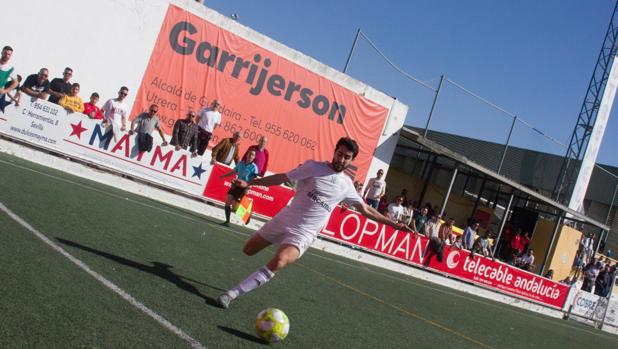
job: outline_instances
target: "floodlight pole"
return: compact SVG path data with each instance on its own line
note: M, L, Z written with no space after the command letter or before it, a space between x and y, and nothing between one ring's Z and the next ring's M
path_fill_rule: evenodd
M441 75L439 84L436 91L428 117L426 125L424 130L423 137L427 137L428 130L437 102L443 83L445 76Z
M351 48L344 67L343 72L344 73L346 73L350 62L354 51L357 44L358 39L361 33L361 30L362 29L358 28L356 34L356 35Z

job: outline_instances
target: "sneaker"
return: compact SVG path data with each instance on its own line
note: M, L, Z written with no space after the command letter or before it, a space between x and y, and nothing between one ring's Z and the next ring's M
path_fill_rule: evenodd
M228 309L232 300L232 299L228 294L224 293L225 294L221 294L217 299L217 303L219 306L220 307L224 309Z

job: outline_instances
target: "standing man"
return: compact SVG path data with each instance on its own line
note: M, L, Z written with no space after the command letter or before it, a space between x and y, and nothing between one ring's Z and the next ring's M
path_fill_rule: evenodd
M328 162L321 162L310 160L289 172L254 179L248 182L236 179L235 184L241 187L254 185L271 186L297 180L297 190L291 203L280 211L273 219L269 221L246 242L242 251L251 257L273 243L279 247L269 262L232 288L218 297L217 302L223 308L228 308L231 302L240 295L252 291L270 280L280 271L300 257L316 238L321 229L325 226L331 213L339 202L344 201L351 205L368 218L404 231L412 231L403 224L394 222L378 213L375 209L365 203L354 189L352 181L344 172L356 157L359 151L357 143L349 138L341 138L337 143L332 160Z
M380 169L377 172L376 177L370 179L364 191L363 196L367 204L376 209L378 208L379 201L381 197L385 194L386 190L386 183L382 178L384 174L384 170Z
M48 79L48 68L41 68L38 74L32 74L27 77L20 90L27 95L32 97L41 99L46 100L48 97L50 83Z
M428 220L429 219L428 210L426 207L422 207L424 208L421 208L420 212L414 216L412 221L413 227L412 225L413 230L422 234L424 231L424 227ZM440 218L438 213L431 216Z
M155 128L159 133L162 140L162 147L167 145L164 134L160 127L160 122L158 117L156 114L158 111L158 106L153 103L150 107L148 112L144 112L132 121L130 128L129 135L133 135L137 131L137 138L138 148L140 152L145 151L149 152L152 148L153 142L152 134ZM138 128L134 130L136 123Z
M56 104L59 104L60 100L71 92L72 85L70 82L73 72L72 68L66 67L63 73L63 78L55 78L51 81L49 91L49 101Z
M239 146L240 132L234 132L232 137L221 140L212 150L212 154L211 165L213 165L217 162L219 162L229 166L233 160L235 164L239 164Z
M267 149L265 148L268 140L266 136L261 136L258 141L258 145L253 145L249 147L243 156L242 160L246 160L248 152L253 149L256 153L255 162L258 168L259 172L259 176L263 177L266 172L268 167L269 153Z
M14 89L18 86L19 82L13 66L9 65L9 61L13 53L13 48L9 46L5 46L2 50L0 58L0 96Z
M468 250L472 250L477 235L477 231L479 226L479 222L473 222L472 224L467 226L464 232L463 238L464 242L464 248Z
M220 105L220 100L214 99L210 107L205 108L200 111L197 123L199 127L198 139L197 152L200 156L203 155L208 146L209 142L212 137L214 130L221 122L221 115L217 109Z
M113 132L115 140L121 132L126 130L126 121L128 113L128 107L124 100L128 94L128 89L126 86L122 86L118 93L118 97L114 99L110 99L103 105L102 110L106 124L112 127Z
M170 144L174 146L176 151L189 148L189 146L193 157L197 156L198 131L198 127L196 123L196 113L193 111L189 111L185 119L176 121L173 128L172 137Z

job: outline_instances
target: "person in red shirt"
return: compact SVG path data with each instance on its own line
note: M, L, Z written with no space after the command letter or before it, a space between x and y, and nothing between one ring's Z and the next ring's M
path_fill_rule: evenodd
M97 120L101 120L103 119L103 115L100 109L96 104L98 102L99 98L99 94L97 92L93 92L90 97L90 101L86 103L84 103L84 109L83 114L87 115L89 118Z
M263 177L266 173L268 167L269 153L267 149L265 148L268 140L266 136L261 136L258 142L258 144L250 146L245 153L242 158L244 162L247 158L247 154L251 151L255 151L256 156L254 161L258 168L260 178Z
M518 230L515 235L512 239L510 243L511 251L511 255L519 256L519 252L521 244L521 240L522 236L520 230Z
M530 241L530 234L529 232L525 232L521 237L519 249L519 253L522 254L527 251Z

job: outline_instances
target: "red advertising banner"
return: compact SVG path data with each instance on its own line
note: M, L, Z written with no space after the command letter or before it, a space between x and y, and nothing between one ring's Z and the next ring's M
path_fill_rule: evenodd
M253 206L252 211L257 214L268 217L274 217L291 199L295 193L292 189L282 186L260 187L262 186L252 186L246 195L253 199ZM232 176L223 178L219 177L230 172L231 168L225 166L217 163L213 167L209 178L202 195L217 201L225 202L227 193L231 186L231 181L236 177Z
M551 280L481 256L469 257L469 253L465 250L445 248L442 262L438 262L436 256L430 253L429 239L423 236L398 231L388 226L370 220L354 211L342 209L336 209L332 214L327 225L321 232L321 236L351 245L360 247L368 251L409 264L428 267L453 277L492 289L510 294L560 309L564 306L569 292L569 287Z
M361 179L365 177L388 114L388 109L369 100L307 69L176 6L170 4L131 112L133 117L153 103L158 105L164 131L170 135L174 121L185 116L187 110L198 110L210 105L212 100L219 99L221 103L222 125L215 130L212 144L238 130L242 136L241 153L262 135L267 136L270 155L269 172L286 172L308 159L330 160L337 140L345 135L359 142L360 152L354 163L356 175Z

